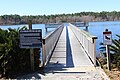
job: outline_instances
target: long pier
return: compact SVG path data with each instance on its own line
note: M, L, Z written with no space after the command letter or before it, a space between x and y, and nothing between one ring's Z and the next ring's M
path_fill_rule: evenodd
M44 72L45 72L47 76L42 78L43 80L48 78L51 80L53 79L62 80L61 78L65 77L65 79L70 79L72 78L76 80L77 78L75 77L78 77L78 79L93 80L100 80L105 79L107 80L107 78L102 76L96 68L96 41L97 37L92 35L89 33L83 30L81 30L72 24L68 23L67 23L60 25L56 30L52 32L47 36L43 38L42 55L43 58L41 59L43 60L42 63L44 68Z
M43 67L44 68L42 72L42 74L38 72L34 73L35 74L30 74L26 76L21 77L23 78L30 78L31 80L31 76L33 77L32 79L51 80L109 80L109 79L101 68L96 66L96 41L97 37L92 35L88 32L80 29L74 25L69 23L65 23L60 25L53 31L46 35L42 40L42 58L41 67Z

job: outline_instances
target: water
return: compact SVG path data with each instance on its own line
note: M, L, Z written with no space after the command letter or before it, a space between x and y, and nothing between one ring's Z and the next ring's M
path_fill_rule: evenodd
M107 29L112 32L112 39L116 39L116 37L117 39L116 34L119 34L120 36L120 21L114 22L109 22L111 21L107 22L90 22L89 25L89 29L88 29L90 33L98 37L98 39L96 41L96 51L99 52L99 46L101 45L99 45L102 41L103 43L103 33L105 30L106 29Z
M96 50L98 53L99 49L99 45L102 41L103 43L103 31L105 31L105 29L109 29L107 30L112 31L112 37L113 39L118 38L114 35L119 34L120 36L120 21L113 22L111 21L112 22L109 21L107 22L90 22L89 24L89 28L88 29L91 34L97 36L98 38L96 42ZM43 38L46 34L45 29L45 25L43 24L33 24L33 29L42 29L42 36ZM0 26L0 28L4 29L13 28L17 29L19 27L27 26L28 28L28 25L14 25L10 26ZM48 31L54 30L52 29L48 29ZM85 29L83 27L80 29Z

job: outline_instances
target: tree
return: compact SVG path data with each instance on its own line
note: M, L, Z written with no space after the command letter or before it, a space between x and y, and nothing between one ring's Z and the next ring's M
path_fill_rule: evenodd
M110 47L111 52L114 54L113 64L115 64L115 65L120 71L120 35L115 35L119 38L117 39L115 39L111 42L113 42L113 46L112 44Z
M119 35L116 35L119 39L115 39L111 42L113 42L113 45L111 45L111 48L110 48L112 52L116 54L120 54L120 37Z

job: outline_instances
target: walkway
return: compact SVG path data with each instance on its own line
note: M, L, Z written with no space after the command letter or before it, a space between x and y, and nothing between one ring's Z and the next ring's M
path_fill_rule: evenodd
M41 78L43 78L43 80L50 80L48 79L53 80L53 79L57 80L70 80L68 79L74 80L87 79L92 80L90 79L94 80L93 79L101 80L101 77L92 63L87 55L78 41L76 37L72 31L69 26L65 26L62 33L56 46L51 58L49 62L45 68L44 70L46 74L46 76Z

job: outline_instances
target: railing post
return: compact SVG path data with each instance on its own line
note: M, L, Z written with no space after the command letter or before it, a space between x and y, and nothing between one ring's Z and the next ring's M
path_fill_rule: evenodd
M94 51L93 49L93 54L94 66L96 66L96 39L93 38L93 45L94 49L93 47Z
M88 31L88 27L87 25L85 30Z
M45 28L45 29L47 33L47 28Z
M45 55L46 57L45 52L46 54L45 45L45 39L43 39L42 42L42 67L44 67L45 63L45 58L46 60Z

